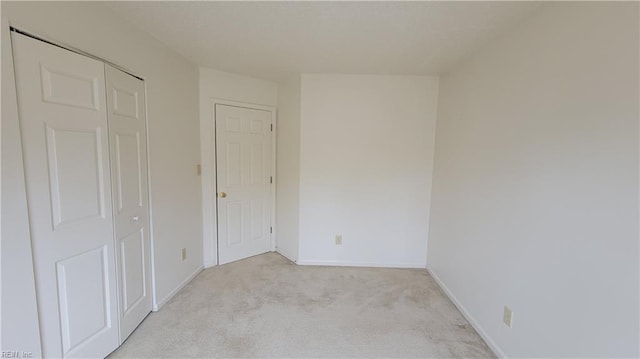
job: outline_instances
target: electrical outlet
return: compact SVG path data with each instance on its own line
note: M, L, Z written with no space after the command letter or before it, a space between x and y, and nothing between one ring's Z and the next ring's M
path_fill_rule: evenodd
M338 245L342 245L342 235L336 235L335 238L335 244Z
M186 248L182 248L181 254L183 262L185 259L186 261L187 256L187 252Z
M503 321L510 329L512 326L513 317L513 313L512 311L509 307L505 306L504 309L503 317Z

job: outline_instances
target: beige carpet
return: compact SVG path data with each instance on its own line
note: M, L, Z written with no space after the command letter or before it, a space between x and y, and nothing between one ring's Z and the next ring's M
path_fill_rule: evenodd
M110 358L151 357L285 357L289 358L312 357L424 357L443 358L464 357L469 358L494 357L482 340L445 296L425 270L403 269L297 266L278 254L270 253L205 270L159 311L151 314Z

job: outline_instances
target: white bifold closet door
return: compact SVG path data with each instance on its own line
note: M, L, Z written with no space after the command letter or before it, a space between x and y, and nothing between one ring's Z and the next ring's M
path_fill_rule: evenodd
M102 62L20 34L12 33L12 40L26 180L27 194L43 357L104 357L117 347L150 310L148 214L144 130L144 97L139 85L134 86L118 78L123 74L105 66ZM139 124L129 127L120 123L120 119L132 114L131 108L137 109L131 121ZM135 224L125 224L124 216L128 216Z

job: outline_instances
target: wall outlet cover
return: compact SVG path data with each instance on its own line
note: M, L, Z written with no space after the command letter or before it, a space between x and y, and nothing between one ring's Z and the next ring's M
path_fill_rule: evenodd
M512 326L513 317L513 313L512 311L509 307L505 306L504 309L503 317L503 321L510 329Z

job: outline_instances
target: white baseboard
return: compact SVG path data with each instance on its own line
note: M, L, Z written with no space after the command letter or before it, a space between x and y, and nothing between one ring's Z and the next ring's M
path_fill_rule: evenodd
M204 269L205 269L217 266L218 265L217 261L214 261L210 262L205 262L204 265Z
M285 250L284 250L281 248L276 248L275 252L279 253L280 254L291 261L295 263L297 262L297 256L295 256Z
M356 267L371 267L394 268L415 268L424 269L427 265L423 263L389 263L367 262L338 261L325 261L303 260L299 260L296 262L298 265L321 266L333 266Z
M157 311L161 308L170 300L186 285L198 275L204 268L203 266L200 266L186 278L175 288L166 296L160 301L152 306L152 311Z
M442 290L453 303L461 313L476 331L482 338L498 358L508 358L505 354L501 349L485 331L455 296L438 276L431 269L427 267L428 272Z

